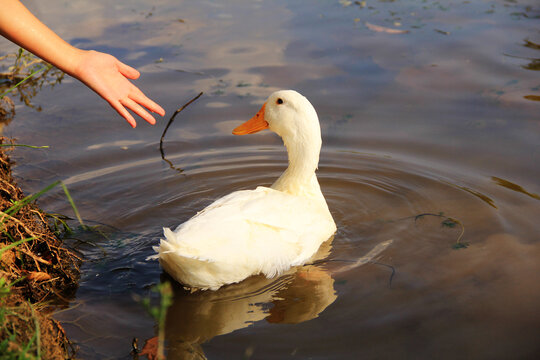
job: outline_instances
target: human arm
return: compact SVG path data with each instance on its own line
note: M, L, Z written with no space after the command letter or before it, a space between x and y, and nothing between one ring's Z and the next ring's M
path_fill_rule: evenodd
M162 116L166 113L159 105L147 97L127 79L137 79L140 75L138 71L124 64L111 55L91 50L90 51L78 49L67 43L39 20L18 0L0 0L0 34L39 57L52 64L68 74L78 79L107 101L131 126L136 127L136 122L132 115L127 111L128 108L151 124L155 124L155 119L147 110L157 113Z

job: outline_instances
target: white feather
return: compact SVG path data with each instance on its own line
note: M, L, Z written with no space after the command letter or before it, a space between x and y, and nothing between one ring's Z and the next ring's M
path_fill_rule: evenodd
M270 96L265 105L264 116L270 128L282 136L289 153L289 167L271 188L259 187L254 190L237 191L217 200L186 222L178 226L174 231L164 227L164 236L156 250L162 267L179 282L190 287L215 290L224 285L241 281L252 275L263 274L267 277L274 277L295 266L304 264L315 254L321 243L330 238L336 229L315 175L321 143L318 119L310 103L300 94L290 90L277 92ZM282 103L278 104L276 99L281 99Z

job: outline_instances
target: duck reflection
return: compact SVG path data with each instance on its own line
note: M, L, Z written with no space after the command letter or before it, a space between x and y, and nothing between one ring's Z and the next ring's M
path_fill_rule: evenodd
M206 359L201 344L215 337L248 327L258 321L265 320L269 323L296 324L315 318L337 299L332 275L349 271L370 262L392 244L394 240L387 240L378 244L365 255L353 261L334 267L330 270L318 265L306 265L294 269L277 279L268 279L262 276L251 277L239 283L226 286L214 291L190 292L173 281L174 301L167 313L166 326L166 337L168 344L168 359ZM317 264L318 260L326 259L330 253L332 238L322 245L312 259L312 264Z
M166 337L168 344L168 359L206 359L200 345L216 336L226 334L249 326L258 321L265 320L270 323L299 323L315 318L338 298L334 289L334 280L328 271L317 265L309 265L297 268L277 279L268 279L262 276L251 277L239 283L224 287L216 291L190 292L175 284L174 289L174 301L167 313L166 330ZM319 251L314 259L326 258L330 248L330 240Z

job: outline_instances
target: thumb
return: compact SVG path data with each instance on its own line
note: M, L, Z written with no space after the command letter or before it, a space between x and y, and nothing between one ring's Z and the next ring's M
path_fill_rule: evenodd
M119 61L117 63L117 67L120 73L126 77L133 80L139 78L140 74L137 70Z

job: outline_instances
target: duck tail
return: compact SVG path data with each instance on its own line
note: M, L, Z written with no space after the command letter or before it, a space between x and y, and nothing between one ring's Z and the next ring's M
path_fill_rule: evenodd
M182 284L189 287L203 290L210 289L215 290L225 283L220 279L220 267L211 260L195 255L179 240L174 232L167 228L164 228L164 233L165 239L161 239L160 245L153 250L159 253L153 256L157 257L163 269L177 281Z
M155 260L159 259L160 255L166 253L174 252L177 249L172 245L176 243L176 238L173 232L170 228L164 227L163 231L165 238L160 240L160 245L152 247L156 254L147 257L146 260Z

